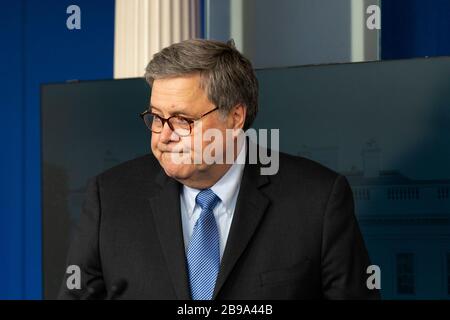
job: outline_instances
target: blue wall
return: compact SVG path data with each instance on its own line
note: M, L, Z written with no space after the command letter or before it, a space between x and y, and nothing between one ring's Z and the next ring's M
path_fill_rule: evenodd
M450 0L382 0L382 16L381 45L382 59L397 59L430 56L439 56L450 55Z
M59 0L13 0L2 1L0 37L5 45L0 52L2 76L0 80L1 95L0 102L2 121L0 128L0 142L2 146L0 169L0 299L40 299L42 295L41 243L40 134L40 84L77 79L85 80L113 78L114 26L114 0L79 0L75 1ZM66 8L73 3L81 7L81 30L67 30L66 25Z

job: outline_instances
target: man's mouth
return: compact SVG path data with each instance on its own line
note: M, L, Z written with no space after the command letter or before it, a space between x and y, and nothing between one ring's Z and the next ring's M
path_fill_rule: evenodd
M188 153L190 150L188 148L181 146L170 147L164 146L162 146L157 149L162 153Z
M187 151L179 150L180 151L172 150L159 150L163 153L187 153Z

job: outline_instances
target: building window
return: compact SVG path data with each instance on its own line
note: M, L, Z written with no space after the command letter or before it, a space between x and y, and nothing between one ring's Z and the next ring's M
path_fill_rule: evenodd
M390 200L418 200L419 198L419 189L414 187L409 187L411 188L388 188L387 193L387 198Z
M356 200L370 200L370 190L366 188L356 188L353 193Z
M437 189L438 199L441 200L448 199L449 195L449 188L447 187L441 187Z
M415 288L414 265L414 253L400 253L395 257L397 258L396 262L397 266L397 294L415 294Z

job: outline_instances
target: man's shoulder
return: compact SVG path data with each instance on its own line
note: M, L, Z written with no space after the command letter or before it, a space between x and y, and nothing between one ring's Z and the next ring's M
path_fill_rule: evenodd
M115 166L108 169L97 175L97 178L105 182L134 181L138 180L153 181L156 176L161 172L160 166L158 162L155 157L151 154L147 154L142 156L123 162Z
M280 152L280 169L282 168L287 171L297 169L299 174L306 175L322 176L331 178L335 178L339 174L332 169L316 161L307 158L302 156L296 156L282 152Z
M279 175L281 179L285 181L290 180L294 180L302 183L306 181L322 184L333 184L340 174L328 167L320 163L302 156L296 156L281 152L279 154Z
M284 202L291 200L294 202L301 201L312 201L317 204L326 205L333 190L339 190L339 193L344 192L346 193L350 191L350 186L345 176L326 166L318 162L302 156L296 156L280 152L279 155L279 169L278 173L272 176L268 176L269 184L267 184L268 191L265 193L274 201L279 201L280 198Z

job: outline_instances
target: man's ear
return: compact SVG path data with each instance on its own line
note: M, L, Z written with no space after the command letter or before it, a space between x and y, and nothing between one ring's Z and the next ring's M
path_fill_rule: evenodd
M230 119L233 123L231 124L233 129L243 129L244 127L246 117L246 113L247 109L244 104L239 104L235 106L231 109L230 115Z

